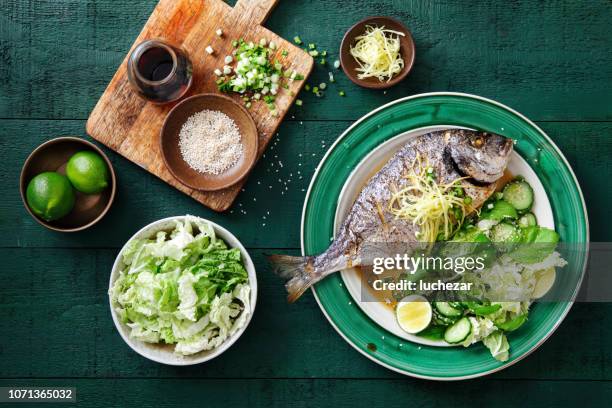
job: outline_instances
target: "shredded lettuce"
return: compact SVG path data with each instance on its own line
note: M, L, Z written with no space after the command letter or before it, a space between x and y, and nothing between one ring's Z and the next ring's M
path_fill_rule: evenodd
M495 331L486 337L482 340L484 345L490 350L492 356L496 359L503 362L508 360L509 356L509 349L510 347L508 342L506 336L503 331Z
M461 344L465 347L467 347L482 340L496 330L495 324L491 319L484 317L477 317L469 316L468 318L470 321L472 328L471 332L468 336Z
M134 239L127 244L122 254L124 267L109 292L111 302L119 317L130 329L130 336L143 342L175 344L175 353L187 355L215 348L246 324L251 311L248 277L239 248L229 248L225 242L216 236L213 228L207 221L194 217L188 217L182 222L178 220L172 232L159 232L153 239Z

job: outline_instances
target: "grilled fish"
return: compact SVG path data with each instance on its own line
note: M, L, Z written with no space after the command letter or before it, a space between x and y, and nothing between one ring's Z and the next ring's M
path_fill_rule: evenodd
M394 191L404 188L410 183L406 175L414 165L416 160L425 160L435 173L439 183L452 183L459 180L466 196L471 198L470 208L474 210L481 207L494 191L507 166L513 146L512 140L495 134L459 129L447 129L426 134L411 139L374 175L362 190L328 250L317 256L296 257L283 255L273 255L269 257L278 275L287 280L288 302L294 302L311 286L332 273L351 267L361 265L360 249L367 243L408 243L417 241L419 227L409 220L397 217L390 213L389 203Z

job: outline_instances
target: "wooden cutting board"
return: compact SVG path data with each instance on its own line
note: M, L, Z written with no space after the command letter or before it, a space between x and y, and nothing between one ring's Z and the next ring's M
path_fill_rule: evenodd
M242 38L246 41L258 42L262 37L279 45L275 58L281 62L285 69L293 69L307 77L313 68L314 61L306 52L261 26L279 0L239 0L233 8L221 0L160 0L132 47L148 39L161 39L185 49L193 64L193 86L184 97L207 92L218 92L213 70L224 65L223 59L233 51L232 40ZM204 205L216 211L223 211L229 208L240 191L244 181L224 190L213 192L203 192L188 188L173 177L165 166L159 150L159 133L166 115L176 103L159 106L142 100L130 87L127 77L127 55L89 117L87 124L87 133L91 136ZM259 158L265 149L305 81L295 81L289 84L290 89L279 92L276 101L278 116L273 117L263 102L254 102L250 110L259 132ZM215 50L213 55L206 54L205 48L209 45ZM222 28L223 34L221 38L216 35L217 28ZM288 50L288 56L282 56L282 50ZM238 95L230 95L240 102Z

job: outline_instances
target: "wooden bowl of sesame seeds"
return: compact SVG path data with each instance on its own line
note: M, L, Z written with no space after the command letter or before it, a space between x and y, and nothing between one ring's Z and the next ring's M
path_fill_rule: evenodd
M198 94L183 100L170 111L165 120L160 133L160 150L165 164L172 175L183 184L196 190L213 191L224 189L238 182L250 172L256 161L258 149L258 133L255 122L245 108L230 98L222 95L214 94Z

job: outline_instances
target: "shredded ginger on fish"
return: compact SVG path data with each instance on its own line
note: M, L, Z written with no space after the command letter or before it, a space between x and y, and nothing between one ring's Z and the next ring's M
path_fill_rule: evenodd
M453 193L456 188L461 187L461 181L467 177L459 178L448 184L438 184L435 179L435 175L427 160L424 164L418 154L411 166L411 171L406 177L409 183L406 187L393 193L389 205L389 212L399 218L411 221L420 228L415 234L416 238L423 242L436 242L439 234L443 232L443 237L446 241L461 227L468 209L464 199ZM459 217L455 209L459 209Z

